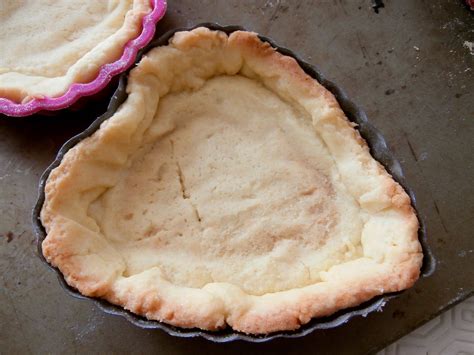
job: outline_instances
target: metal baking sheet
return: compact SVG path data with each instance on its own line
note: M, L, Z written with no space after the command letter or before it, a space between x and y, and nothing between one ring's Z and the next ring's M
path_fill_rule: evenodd
M23 120L0 119L0 210L2 214L0 221L0 349L6 353L51 352L143 352L184 353L199 349L203 352L225 351L230 354L262 352L281 353L364 353L376 351L472 293L474 288L473 263L474 198L472 192L474 169L474 139L472 93L474 89L473 57L468 47L473 40L474 18L460 1L415 2L408 0L389 3L376 14L368 1L307 2L303 1L203 1L197 6L190 0L169 3L169 12L158 29L159 34L176 27L188 26L205 21L235 23L273 38L278 43L295 51L306 61L314 64L328 77L345 89L349 97L364 108L370 120L384 135L390 147L400 161L408 184L417 196L418 210L426 224L428 244L437 260L437 269L433 275L418 282L415 287L389 302L383 311L356 318L334 329L319 330L300 339L279 339L263 344L237 343L215 344L203 339L178 339L158 330L139 329L120 317L106 315L90 303L73 299L57 286L55 275L44 266L36 255L29 211L36 200L38 177L54 158L58 149L68 138L86 128L94 117L105 111L107 102L91 105L88 114L64 112L55 117L34 116Z

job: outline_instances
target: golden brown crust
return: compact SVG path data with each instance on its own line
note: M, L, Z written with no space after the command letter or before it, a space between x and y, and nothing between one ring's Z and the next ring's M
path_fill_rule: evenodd
M200 28L176 34L170 45L151 51L131 73L128 89L130 95L119 111L92 136L69 151L60 166L53 171L46 185L46 198L41 217L48 233L43 245L43 252L49 262L60 269L68 283L87 295L101 297L143 316L178 326L215 330L229 325L236 330L253 334L262 334L283 330L295 330L315 317L327 316L343 308L355 306L378 295L411 287L418 277L422 259L421 248L417 238L418 222L408 196L379 163L370 156L368 146L344 115L333 95L305 73L293 59L279 54L269 44L261 42L254 33L236 31L228 37L222 33ZM212 282L199 289L174 285L165 279L157 267L130 276L124 275L126 261L101 235L100 228L81 206L87 206L116 181L116 176L131 154L123 146L138 147L145 131L149 126L159 100L169 92L182 91L186 73L191 73L187 88L198 88L207 80L219 74L232 75L238 73L249 78L256 79L283 99L308 113L315 130L332 156L341 180L364 214L365 222L360 238L362 256L331 267L320 273L320 280L308 286L260 295L249 294L233 284ZM95 171L91 176L84 177L84 171ZM193 57L196 68L189 63ZM106 144L109 154L103 153Z

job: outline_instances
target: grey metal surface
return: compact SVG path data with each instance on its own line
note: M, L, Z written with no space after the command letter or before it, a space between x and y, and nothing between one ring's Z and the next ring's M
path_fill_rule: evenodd
M208 353L219 351L235 354L243 352L318 353L364 353L381 348L474 291L474 275L471 270L474 260L474 103L474 57L467 45L474 40L474 16L457 0L416 1L406 0L387 2L377 15L371 8L369 0L349 1L201 1L183 0L170 2L168 13L158 29L158 34L176 26L188 26L205 21L215 21L224 24L238 24L273 38L276 42L297 52L308 62L316 64L327 77L342 86L351 98L365 109L370 119L382 132L402 164L408 183L416 193L420 212L425 218L431 247L438 261L436 273L388 304L382 312L354 319L337 329L320 331L299 339L280 339L267 344L213 344L202 339L180 339L171 337L160 331L139 329L123 319L104 314L89 302L72 298L63 291L52 272L36 257L30 218L31 208L36 198L38 177L54 157L60 145L71 136L85 128L92 120L91 113L63 113L56 117L33 117L26 119L0 119L0 301L0 352L11 353L159 352L176 354L197 351ZM103 103L88 111L104 112Z

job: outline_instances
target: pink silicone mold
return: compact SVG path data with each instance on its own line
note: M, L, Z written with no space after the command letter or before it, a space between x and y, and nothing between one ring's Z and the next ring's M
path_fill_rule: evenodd
M110 81L113 77L129 68L134 62L138 51L147 45L154 36L156 23L163 17L166 11L167 4L166 0L150 0L152 5L152 11L143 18L143 28L141 34L136 38L128 42L125 46L122 56L114 62L103 65L100 69L98 76L92 81L88 83L76 83L71 85L66 93L58 97L50 97L36 98L26 103L17 103L5 98L0 98L0 114L19 117L30 115L40 111L53 111L62 109L68 107L82 97L95 94L102 90Z

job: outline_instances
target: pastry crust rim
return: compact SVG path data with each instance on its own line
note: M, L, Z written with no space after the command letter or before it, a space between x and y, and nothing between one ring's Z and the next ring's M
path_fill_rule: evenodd
M170 310L160 304L161 300L155 299L145 291L140 299L134 296L128 299L107 290L101 290L90 280L84 280L81 275L64 263L64 255L55 254L54 238L49 235L43 245L43 253L50 263L59 268L66 278L66 282L86 295L105 298L114 304L118 304L135 313L182 327L199 327L205 329L215 330L224 326L226 321L236 330L251 334L264 334L284 330L295 330L313 318L329 315L339 310L357 305L383 293L400 291L413 285L419 275L422 257L421 248L418 242L418 221L411 205L411 201L401 187L390 178L386 187L392 194L392 203L396 208L404 211L410 232L407 238L419 246L417 250L407 252L406 258L398 263L382 263L383 267L372 277L356 280L357 292L348 291L339 284L330 285L331 290L304 292L297 293L299 289L283 291L297 294L290 297L291 301L284 300L272 303L271 299L265 300L244 314L221 317L208 317L189 309L179 309L179 305L169 305ZM240 49L258 61L268 61L268 66L275 65L291 73L301 87L308 87L318 98L322 97L338 114L335 119L341 120L352 133L352 124L347 119L332 94L305 73L294 59L278 53L266 42L260 41L255 33L238 31L234 39ZM353 139L368 152L367 144L356 130ZM332 303L315 305L316 301L328 296L332 296ZM42 214L43 221L53 217L46 212ZM68 170L61 164L56 170ZM395 273L399 279L389 277ZM74 156L68 152L70 159L74 160ZM275 306L268 309L268 303Z

